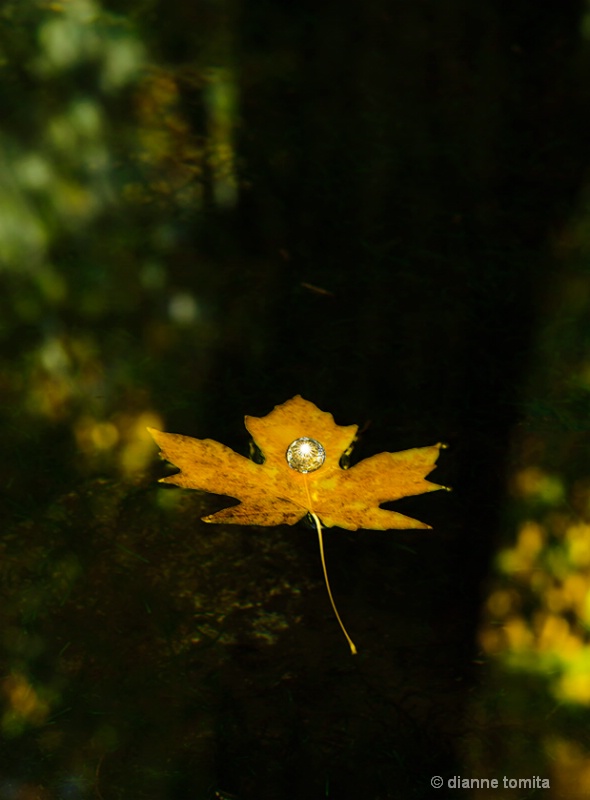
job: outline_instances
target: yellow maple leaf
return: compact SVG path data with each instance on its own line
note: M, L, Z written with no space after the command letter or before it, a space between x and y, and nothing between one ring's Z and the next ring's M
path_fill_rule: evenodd
M283 523L293 525L313 510L327 528L335 526L350 530L364 528L376 530L426 528L430 526L399 513L378 508L381 503L445 488L424 479L435 467L442 444L391 453L385 452L365 459L348 470L340 466L341 457L351 448L359 426L338 426L331 414L320 410L312 403L297 396L278 406L264 418L245 416L245 425L264 457L264 463L257 464L214 440L204 440L148 429L161 450L162 456L180 469L179 473L163 478L162 482L232 497L241 500L239 504L202 518L207 522L272 526ZM325 454L324 462L310 472L301 472L289 465L286 454L291 444L305 438L320 444Z
M214 440L204 440L148 429L161 450L161 455L181 470L176 474L163 478L162 482L237 498L240 503L203 518L207 522L271 526L284 523L292 525L308 514L314 518L318 532L325 578L332 605L353 653L355 648L343 626L333 601L326 572L320 523L350 530L365 528L376 530L426 528L430 526L402 514L380 508L381 503L445 488L425 479L434 468L443 443L394 453L384 452L363 460L348 470L341 466L342 457L350 451L359 426L339 426L334 421L333 416L297 395L261 418L245 416L245 425L264 458L262 465L255 463Z

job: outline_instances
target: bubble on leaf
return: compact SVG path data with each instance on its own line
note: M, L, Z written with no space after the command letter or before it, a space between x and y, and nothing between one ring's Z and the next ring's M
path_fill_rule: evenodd
M320 468L323 464L325 460L325 449L318 441L308 437L302 437L293 441L288 448L286 454L286 458L289 465L292 469L301 473L310 473Z

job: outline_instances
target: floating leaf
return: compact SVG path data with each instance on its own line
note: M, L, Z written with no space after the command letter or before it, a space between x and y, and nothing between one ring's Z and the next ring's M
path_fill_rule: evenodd
M362 528L378 530L397 529L424 529L430 526L402 514L380 508L381 503L446 488L426 480L426 476L434 469L442 444L394 453L384 452L363 460L348 470L340 462L351 450L359 426L338 426L330 413L324 412L298 395L277 407L265 417L246 416L245 425L264 458L263 464L257 464L214 440L204 440L148 429L161 450L162 456L179 468L180 472L162 479L166 483L237 498L240 503L203 518L204 522L273 526L279 524L294 524L310 513L316 524L325 578L332 605L352 651L356 650L342 624L333 600L326 572L320 522L325 526L355 530Z

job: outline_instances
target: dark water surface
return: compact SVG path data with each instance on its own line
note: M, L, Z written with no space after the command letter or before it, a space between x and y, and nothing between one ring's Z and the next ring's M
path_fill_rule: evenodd
M0 579L0 800L377 800L421 798L582 798L590 792L588 613L590 592L589 313L587 187L589 130L587 12L580 3L518 3L282 2L147 0L34 3L6 0L0 9L0 341L2 408ZM351 463L377 453L448 442L432 479L455 488L389 506L433 526L429 531L325 531L325 545L333 593L359 653L351 657L326 597L315 530L306 525L267 527L204 524L200 518L224 507L220 497L157 485L168 474L145 427L214 439L248 455L244 415L262 416L297 393L333 414L338 424L362 428ZM500 779L498 789L454 788L451 777ZM514 789L501 784L505 777L531 781Z

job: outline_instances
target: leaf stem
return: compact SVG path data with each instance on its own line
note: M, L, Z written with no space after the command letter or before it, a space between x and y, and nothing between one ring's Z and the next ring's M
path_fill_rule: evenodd
M341 619L334 601L328 577L324 552L322 530L319 518L314 512L310 510L310 514L314 520L317 529L321 559L326 586L331 604L337 620L348 643L352 654L357 654L357 650L346 629Z

